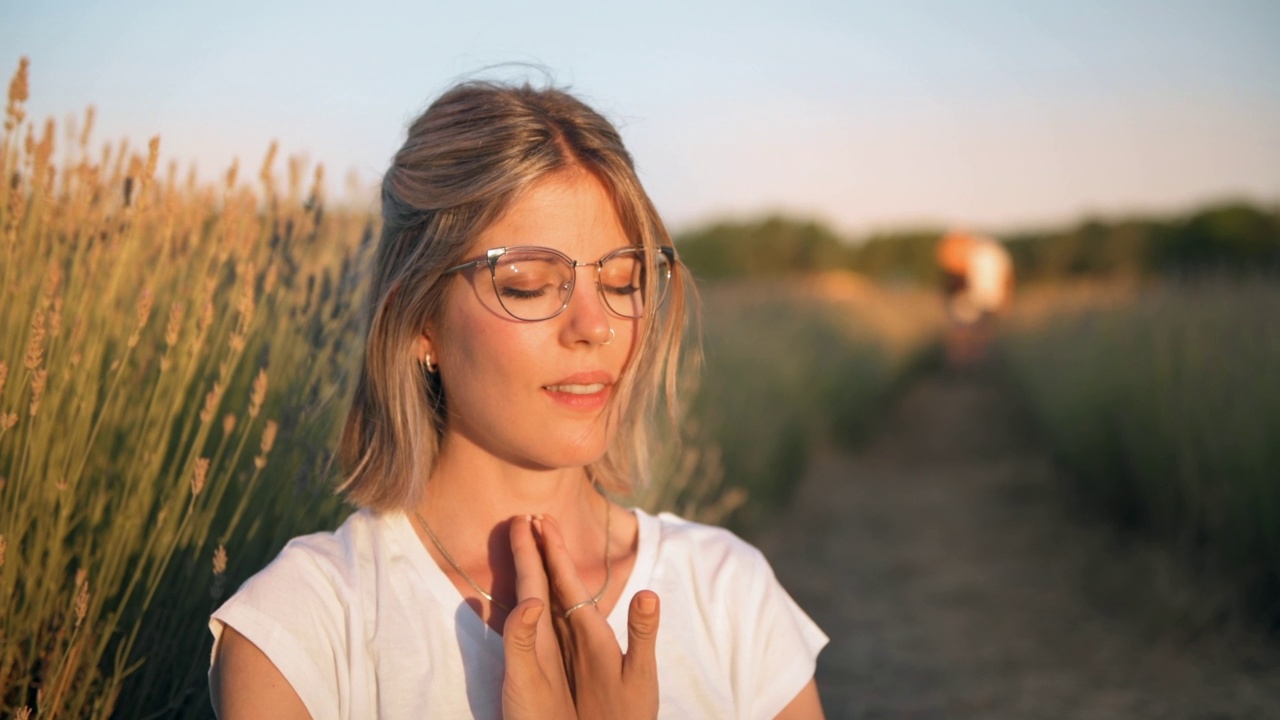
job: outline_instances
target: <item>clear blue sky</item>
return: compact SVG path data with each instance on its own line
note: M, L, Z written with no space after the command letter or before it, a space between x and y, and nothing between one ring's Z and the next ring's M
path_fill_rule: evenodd
M412 117L451 82L488 65L532 62L619 122L657 206L677 229L709 218L779 211L816 215L851 233L927 223L960 223L993 229L1066 220L1088 213L1179 210L1214 198L1243 197L1280 205L1280 2L1027 2L647 2L606 9L605 3L417 2L375 3L223 0L219 2L0 0L0 71L9 75L22 54L32 58L30 114L65 118L91 103L98 107L98 141L127 136L136 147L158 132L164 157L195 163L210 178L238 155L244 173L254 173L271 138L279 139L282 152L325 162L334 193L351 167L371 183L382 173Z

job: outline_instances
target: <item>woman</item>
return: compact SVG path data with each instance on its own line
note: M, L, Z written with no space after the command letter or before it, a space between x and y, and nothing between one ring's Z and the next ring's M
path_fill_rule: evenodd
M374 270L371 319L363 366L341 444L346 497L359 508L337 531L298 538L214 614L211 689L220 718L311 718L821 717L813 667L826 638L782 590L760 553L726 531L616 506L608 495L626 495L645 471L647 428L661 386L672 404L686 291L667 233L641 186L617 131L597 113L563 91L468 82L447 92L414 122L383 183L383 228Z

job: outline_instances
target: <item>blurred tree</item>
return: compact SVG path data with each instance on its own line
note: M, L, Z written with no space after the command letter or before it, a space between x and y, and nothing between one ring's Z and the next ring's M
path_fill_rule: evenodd
M1181 276L1224 272L1280 273L1280 212L1266 210L1243 203L1230 203L1205 208L1186 216L1162 219L1134 218L1109 221L1090 219L1070 229L1024 232L1009 235L1005 239L1014 257L1020 282L1051 282L1080 277L1135 277L1174 272Z
M1193 273L1202 270L1280 271L1280 216L1243 204L1238 203L1208 208L1170 226L1160 244L1158 261L1161 268Z
M1280 208L1269 210L1240 202L1214 205L1181 217L1153 218L1088 219L1070 227L1005 233L1001 238L1012 254L1019 284L1057 281L1086 277L1139 277L1172 272L1185 276L1210 272L1280 273ZM905 282L933 286L939 281L934 248L942 230L920 229L877 234L860 240L845 239L820 221L775 215L754 221L723 221L681 234L676 239L683 261L699 278L772 277L830 269L848 269L888 282Z
M847 267L869 276L891 282L909 282L931 286L939 283L939 272L935 256L935 247L942 234L941 230L927 229L874 235L862 242L849 248L848 253Z
M800 272L810 272L841 266L845 249L843 240L827 226L816 221L771 216L757 221L739 222L721 222L680 235L676 239L682 261L699 278L714 279L732 277L773 277Z

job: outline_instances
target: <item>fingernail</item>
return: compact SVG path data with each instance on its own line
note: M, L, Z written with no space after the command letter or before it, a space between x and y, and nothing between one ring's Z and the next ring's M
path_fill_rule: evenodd
M646 614L651 614L656 611L657 603L657 598L652 596L645 596L640 599L639 607L642 612Z
M527 625L531 625L537 622L544 608L540 605L527 608L522 614L521 619Z

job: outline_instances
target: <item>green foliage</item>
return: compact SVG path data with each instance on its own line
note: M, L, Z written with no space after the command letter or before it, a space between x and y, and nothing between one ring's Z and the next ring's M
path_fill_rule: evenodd
M1206 209L1169 225L1158 247L1157 264L1160 268L1191 272L1202 269L1244 271L1280 271L1280 212L1268 213L1248 205L1232 204Z
M912 283L927 287L935 287L940 281L940 274L935 257L935 249L943 231L917 230L875 235L847 248L845 266L849 269L880 280L895 283Z
M1245 281L1219 278L1168 284L1144 292L1131 302L1112 302L1047 316L1010 333L1001 344L1017 382L1042 426L1085 497L1125 523L1147 528L1183 544L1210 547L1231 567L1246 576L1258 600L1280 621L1280 499L1280 302L1280 283L1257 278Z
M0 286L5 308L0 321L0 709L6 717L28 707L39 717L207 717L208 615L216 604L295 535L333 525L344 512L324 472L359 340L351 299L359 293L359 267L368 250L368 217L322 214L318 183L305 203L297 188L302 162L293 163L290 195L277 195L267 162L262 196L232 182L217 188L186 186L154 176L159 141L143 156L119 147L117 163L94 164L87 151L87 135L54 173L51 123L39 145L13 143L26 129L17 122L0 143Z
M920 230L878 235L853 243L817 220L771 216L761 220L746 222L725 221L680 234L676 239L681 259L699 279L712 280L735 278L776 278L832 270L849 270L894 283L932 284L938 277L933 249L942 231Z
M1155 258L1155 246L1164 227L1151 221L1127 220L1111 224L1091 219L1072 229L1049 234L1025 234L1012 236L1006 243L1013 257L1019 280L1025 282L1052 281L1070 278L1106 276L1137 277L1151 272Z
M1006 239L1021 282L1050 282L1087 277L1136 278L1171 274L1181 276L1220 272L1271 273L1280 272L1280 213L1267 211L1241 203L1231 203L1203 209L1186 216L1167 219L1128 219L1109 222L1095 219L1065 230L1013 234Z
M836 268L841 265L844 249L840 238L828 228L815 221L802 221L775 216L752 222L723 222L679 236L676 240L681 259L697 279L717 279L743 277L771 277Z
M911 293L888 295L876 287L862 287L859 297L833 297L817 288L790 281L751 280L711 285L703 289L705 370L693 413L701 439L719 449L726 485L746 491L747 503L730 521L738 530L748 532L789 500L816 446L823 441L852 442L861 437L886 399L935 344L939 318L934 296Z
M1009 233L1001 238L1012 254L1019 284L1034 284L1084 278L1140 278L1167 275L1185 276L1207 273L1280 273L1280 213L1238 202L1210 206L1186 215L1162 218L1089 219L1069 228ZM756 222L723 222L682 234L676 239L682 258L701 279L776 277L837 269L851 270L883 282L935 287L939 280L935 251L942 229L919 229L877 234L864 238L845 238L816 220L773 216Z

